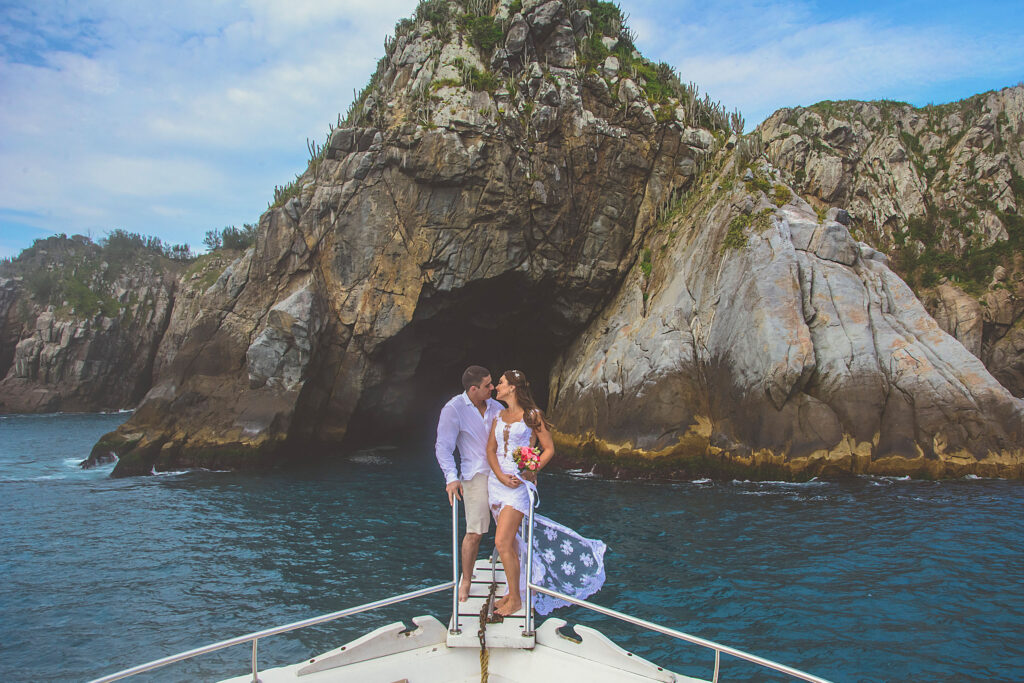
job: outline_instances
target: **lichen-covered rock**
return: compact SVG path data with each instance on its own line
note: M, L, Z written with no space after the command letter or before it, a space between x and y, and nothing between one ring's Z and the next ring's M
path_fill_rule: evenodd
M793 183L795 189L821 209L832 205L850 210L848 225L856 237L891 257L893 269L907 280L946 331L963 340L998 378L1016 376L1005 368L1024 365L1024 358L1009 360L1013 343L1000 345L1001 338L1024 315L1024 305L985 305L994 267L1004 268L1003 286L1017 302L1024 301L1024 266L1016 256L1024 250L1024 220L1019 213L1024 191L1024 87L1018 86L944 105L919 108L896 102L825 102L811 107L779 110L759 127L769 157ZM981 331L981 340L964 335L964 320L948 306L953 297L972 298L980 310L980 321L968 324ZM1007 386L1016 396L1024 396L1024 385L1010 378ZM943 293L932 291L946 277ZM996 310L1011 319L996 322ZM965 301L954 306L963 313ZM998 361L992 352L998 346Z
M673 221L668 236L656 237L650 247L659 254L648 278L635 270L617 296L562 357L553 385L552 414L559 428L559 453L571 462L598 464L609 471L650 472L673 476L757 476L793 478L860 472L942 477L972 474L1017 477L1024 476L1024 403L1010 395L963 346L940 329L906 285L880 261L862 257L840 223L820 224L810 206L798 198L778 209L763 195L740 186L730 192L709 193L711 186L728 186L727 178L706 182L704 199ZM730 224L743 212L766 219L749 222L745 247L725 247Z
M531 29L534 39L539 42L545 40L555 28L560 20L565 16L565 7L561 0L550 0L535 8L526 17Z
M984 317L980 303L975 299L948 283L944 283L935 289L931 298L924 301L939 326L953 336L969 351L977 357L982 357L982 348Z
M292 392L305 382L310 359L315 353L320 333L324 324L324 312L319 294L308 285L293 293L270 309L266 325L246 351L250 388L269 386Z
M518 55L523 51L530 31L530 27L526 21L522 14L516 14L513 18L509 29L506 35L505 48L510 55Z

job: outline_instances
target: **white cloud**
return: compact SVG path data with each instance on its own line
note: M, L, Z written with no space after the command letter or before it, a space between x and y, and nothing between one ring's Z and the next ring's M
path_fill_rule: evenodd
M986 11L984 7L962 5L963 21L956 23L930 22L929 15L898 17L886 7L858 6L847 9L842 17L826 18L819 13L820 8L805 2L736 2L725 5L690 5L667 8L656 3L640 1L629 23L637 29L638 42L648 55L676 66L683 81L693 81L730 109L737 107L745 113L749 129L779 108L829 99L897 99L946 101L971 96L974 92L956 92L943 99L947 84L988 74L995 82L1006 73L1002 86L1016 83L1023 74L1024 48L1013 35L1022 27L1007 23L1005 36L972 29L968 14Z
M307 136L321 140L328 126L367 80L397 19L413 13L417 0L247 0L237 3L183 0L173 3L139 3L134 0L22 0L0 12L0 208L32 213L34 222L53 231L103 233L116 227L197 244L207 229L254 221L270 199L274 185L286 182L305 166ZM922 96L931 85L1000 69L1016 73L1006 84L1020 81L1024 54L1018 40L969 31L959 26L903 22L855 9L824 19L810 3L749 0L720 3L631 0L625 8L644 54L677 66L683 80L692 80L729 108L740 107L751 126L776 108L828 98Z
M305 165L305 137L319 138L369 76L383 50L383 40L397 19L413 12L417 0L382 0L371 4L349 0L254 0L238 5L195 0L166 4L120 1L64 3L42 0L8 9L0 20L0 128L6 132L0 143L0 208L35 213L39 222L61 232L103 232L116 227L198 241L207 228L255 220L272 194L273 185L286 182Z
M49 53L45 55L49 68L35 70L37 74L42 71L51 71L59 75L61 83L64 87L77 90L89 95L108 95L118 90L119 82L118 75L110 64L75 53L58 51Z
M754 123L781 106L812 103L821 99L853 99L877 97L908 82L932 82L970 75L978 61L996 59L995 51L969 45L955 51L948 49L951 37L938 32L879 28L865 21L845 21L805 27L743 54L681 55L678 64L680 71L714 91L716 96L727 102L736 102L744 109L756 114Z
M147 157L130 157L114 155L97 155L92 157L78 169L77 177L86 187L98 192L106 191L115 195L128 195L154 198L185 195L199 195L209 191L216 193L225 190L222 175L201 161Z

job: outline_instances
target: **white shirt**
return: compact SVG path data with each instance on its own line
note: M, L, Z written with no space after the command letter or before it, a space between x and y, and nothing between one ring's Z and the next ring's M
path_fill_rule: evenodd
M454 397L445 404L439 418L435 448L436 458L445 476L446 485L459 479L454 458L454 450L457 446L461 457L461 479L468 480L482 472L490 472L486 454L486 446L490 429L495 418L504 407L501 403L491 398L487 399L485 412L483 416L465 392Z

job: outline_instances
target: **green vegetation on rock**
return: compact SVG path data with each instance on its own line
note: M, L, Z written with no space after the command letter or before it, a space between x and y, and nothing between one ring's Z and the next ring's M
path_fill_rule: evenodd
M746 186L748 191L753 193L758 191L763 193L768 194L772 191L772 184L764 174L759 170L752 170L753 174L752 178L745 181Z
M778 207L780 208L790 201L792 194L789 189L789 188L781 184L775 184L773 190L771 197L772 202Z
M729 249L738 249L744 247L748 243L747 228L752 229L757 232L762 232L770 226L769 218L774 210L769 208L753 214L742 213L733 218L730 222L725 239L722 245L723 252Z
M1024 253L1024 218L1018 215L999 212L998 216L1007 230L1008 238L983 247L976 239L958 255L942 247L938 237L957 216L951 212L931 211L925 217L913 216L908 221L908 232L900 234L894 254L898 270L903 273L906 280L915 288L926 288L934 286L944 277L956 282L963 290L977 297L985 292L996 266L1006 263L1016 254ZM924 244L923 250L918 250L908 238Z
M462 79L462 85L472 91L485 91L493 93L501 84L498 78L492 73L488 71L481 71L461 58L456 58L453 62L453 66L459 69Z
M645 248L642 253L641 269L645 278L650 278L653 266L652 261L652 252L650 248Z
M242 228L230 226L217 230L211 230L207 232L203 242L209 251L214 251L219 249L236 250L245 250L255 242L257 226L253 224L243 224Z
M479 16L469 13L460 16L458 20L459 28L467 34L471 43L481 51L485 56L489 56L501 42L504 36L502 26L491 16Z
M123 309L114 294L115 286L121 276L130 270L158 276L175 262L190 262L196 258L187 244L165 244L158 238L116 229L97 243L82 235L68 237L63 234L35 240L32 245L2 266L1 273L23 278L25 288L38 307L54 306L59 317L91 318L97 315L116 318Z

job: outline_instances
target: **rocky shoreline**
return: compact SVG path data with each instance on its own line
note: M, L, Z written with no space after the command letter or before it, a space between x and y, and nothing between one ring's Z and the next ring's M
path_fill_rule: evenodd
M718 481L738 480L804 482L812 479L831 480L859 476L889 476L925 480L960 479L973 476L990 479L1024 479L1024 470L1019 457L994 458L980 462L969 459L942 461L919 455L915 457L892 456L874 461L869 455L822 453L802 458L789 458L786 454L752 453L744 457L731 455L702 443L684 440L672 447L654 452L611 444L587 435L564 436L558 433L555 438L557 454L552 464L562 471L579 470L607 478L647 480L693 481L699 479Z

